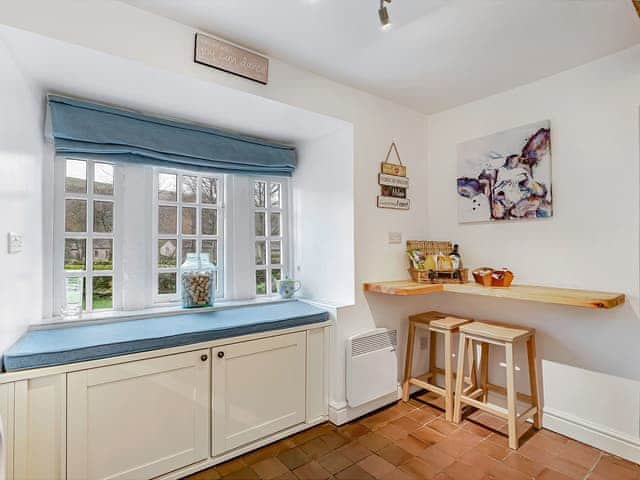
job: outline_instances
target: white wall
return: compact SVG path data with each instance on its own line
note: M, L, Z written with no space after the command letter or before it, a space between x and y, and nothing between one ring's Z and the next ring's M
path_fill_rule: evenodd
M542 370L547 425L607 448L614 444L618 452L640 461L640 364L638 303L639 287L639 165L640 45L629 50L537 82L429 117L428 122L428 221L430 236L460 242L463 258L468 266L509 266L516 274L516 282L622 292L627 295L627 304L613 310L593 310L445 294L434 300L433 307L475 317L516 322L536 327ZM461 225L457 223L456 148L460 142L547 118L551 121L554 216L549 219L509 223Z
M338 305L354 304L354 212L353 189L354 185L353 164L353 127L344 127L331 134L301 144L298 148L299 165L292 179L294 215L294 257L293 261L294 275L302 284L301 296Z
M22 74L5 46L0 41L0 272L0 353L23 333L31 321L40 316L42 300L41 277L42 228L41 215L41 178L40 169L43 140L40 98L34 88ZM8 255L8 231L24 234L23 253Z

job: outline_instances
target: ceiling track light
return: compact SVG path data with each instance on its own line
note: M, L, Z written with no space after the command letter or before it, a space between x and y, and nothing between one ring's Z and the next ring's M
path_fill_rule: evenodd
M379 18L382 30L387 30L391 28L392 24L390 20L389 13L387 8L384 3L391 3L391 0L380 0L380 7L378 11Z

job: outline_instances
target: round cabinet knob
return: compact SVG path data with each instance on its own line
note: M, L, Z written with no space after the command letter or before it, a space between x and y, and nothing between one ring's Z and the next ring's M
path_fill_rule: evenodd
M200 356L201 360L202 361L204 362L208 360L208 355L204 354Z
M218 357L218 358L222 359L224 357L224 353L223 351L219 351L217 355Z

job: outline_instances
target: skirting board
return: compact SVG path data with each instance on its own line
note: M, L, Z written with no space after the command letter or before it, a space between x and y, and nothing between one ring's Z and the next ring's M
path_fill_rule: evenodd
M401 388L399 387L397 392L389 394L357 407L350 407L345 403L338 404L331 402L329 406L329 421L338 426L352 421L367 414L399 400L402 396Z
M619 432L614 431L603 426L593 424L583 419L575 417L567 413L548 408L544 408L543 421L543 427L547 429L566 436L604 451L618 456L636 463L640 463L640 439L634 438Z

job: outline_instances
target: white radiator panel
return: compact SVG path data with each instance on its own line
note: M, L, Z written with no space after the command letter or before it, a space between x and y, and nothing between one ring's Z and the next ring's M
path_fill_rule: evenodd
M355 407L397 391L398 379L398 361L396 348L397 344L397 331L380 328L351 337L347 340L346 363L347 399L349 407Z

